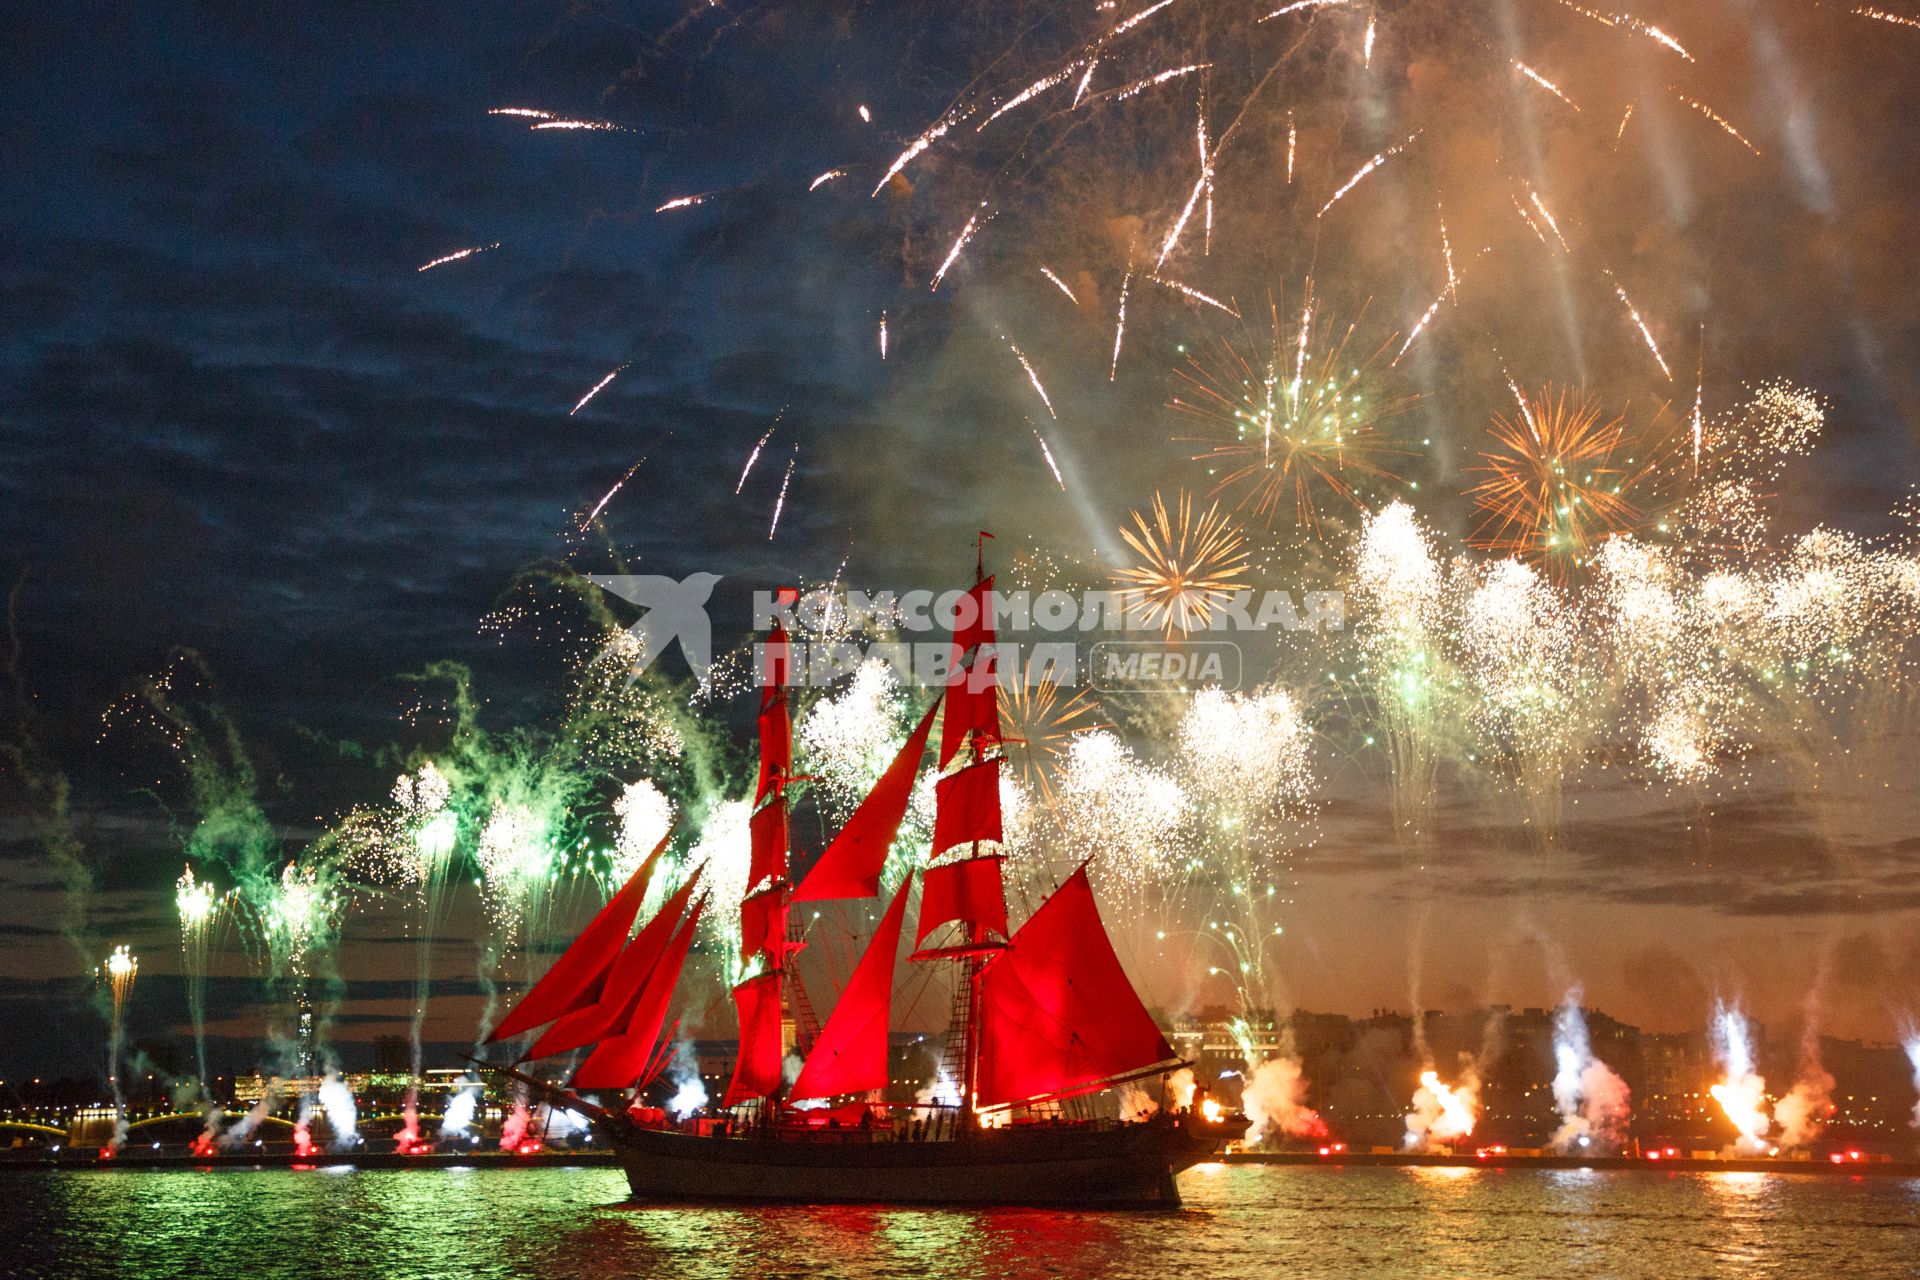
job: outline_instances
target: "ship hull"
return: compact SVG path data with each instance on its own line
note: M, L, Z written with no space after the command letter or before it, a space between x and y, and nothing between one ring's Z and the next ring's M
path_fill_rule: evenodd
M872 1140L865 1135L820 1138L700 1137L671 1131L625 1130L614 1138L635 1198L821 1203L1025 1205L1094 1205L1116 1207L1175 1207L1180 1202L1175 1175L1212 1155L1219 1140L1169 1123L1108 1127L987 1131L967 1140L927 1142Z

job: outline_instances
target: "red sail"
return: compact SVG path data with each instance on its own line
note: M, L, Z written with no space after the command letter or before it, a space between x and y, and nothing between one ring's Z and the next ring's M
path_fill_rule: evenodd
M965 844L980 842L1001 843L1003 834L999 784L1000 762L996 759L965 767L956 773L938 779L935 784L936 803L932 850L937 854Z
M731 1107L739 1102L772 1094L781 1085L784 1054L779 973L775 972L760 975L732 989L739 1016L740 1036L735 1071L722 1104Z
M741 907L741 953L743 957L766 955L783 962L787 952L787 926L788 908L785 894L776 888L770 888L743 899Z
M978 644L992 644L995 640L995 629L991 609L991 595L995 581L993 577L982 577L968 593L970 603L963 603L958 606L960 612L954 632L954 642L958 657L962 655Z
M944 771L970 739L977 755L1000 740L995 643L989 600L993 579L987 578L978 583L968 595L975 603L975 618L954 632L953 669L948 678L947 710L942 725L940 767ZM961 658L978 647L971 667L960 667Z
M549 1028L528 1051L526 1058L538 1058L571 1051L610 1034L628 1016L647 979L667 949L704 868L700 869L667 901L614 962L597 1003L572 1012Z
M932 866L924 872L921 909L916 934L916 946L944 924L958 920L969 925L969 936L977 942L989 932L1004 936L1008 930L999 856L988 855Z
M642 904L653 870L672 836L670 831L626 882L603 907L521 1001L486 1038L491 1043L516 1036L596 1003Z
M792 894L794 902L877 896L882 868L910 804L934 716L941 702L937 697L892 763Z
M571 1084L576 1088L624 1089L633 1086L655 1056L657 1042L704 904L696 905L649 976L635 1004L623 1034L601 1042L573 1076Z
M1052 1096L1174 1058L1174 1052L1127 979L1104 930L1083 865L1015 934L1006 950L986 963L979 984L982 1023L976 1088L978 1105L994 1106Z
M911 881L910 877L900 887L808 1057L789 1097L796 1099L820 1098L886 1088L889 1082L888 1032L896 955Z
M753 886L786 878L788 871L789 825L788 813L783 795L776 792L773 798L762 803L749 818L750 855L748 885Z

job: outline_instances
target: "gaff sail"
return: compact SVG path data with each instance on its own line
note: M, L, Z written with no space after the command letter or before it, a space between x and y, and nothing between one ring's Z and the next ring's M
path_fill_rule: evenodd
M1104 929L1084 865L1012 936L1006 949L986 962L980 973L980 1045L976 1082L976 1104L984 1108L1032 1101L1073 1092L1177 1057L1126 976Z

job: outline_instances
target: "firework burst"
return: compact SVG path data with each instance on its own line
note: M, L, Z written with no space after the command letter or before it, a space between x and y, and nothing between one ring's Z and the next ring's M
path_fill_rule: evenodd
M1056 800L1053 783L1064 756L1079 735L1105 727L1100 720L1101 710L1090 689L1065 690L1053 681L1018 682L1001 690L1001 710L1006 723L1007 740L1018 748L1010 754L1018 777L1029 792L1038 794L1049 806Z
M1208 627L1215 612L1246 584L1248 557L1244 534L1212 503L1196 517L1191 497L1182 492L1171 509L1157 492L1148 510L1131 512L1132 525L1121 527L1120 534L1135 556L1134 563L1114 570L1114 580L1121 585L1119 595L1129 615L1170 637Z
M1343 326L1321 321L1310 287L1297 318L1270 300L1265 333L1246 328L1202 345L1178 372L1182 390L1171 401L1171 410L1201 427L1201 434L1176 438L1205 447L1193 455L1214 476L1213 496L1234 495L1235 509L1248 512L1271 526L1284 511L1304 528L1317 530L1329 505L1347 513L1371 510L1377 494L1402 483L1390 468L1394 459L1412 452L1383 432L1383 425L1410 410L1417 398L1381 389L1391 337L1372 347L1356 340L1363 315Z
M1520 558L1543 567L1558 581L1589 564L1596 547L1606 537L1638 528L1648 512L1660 454L1658 427L1635 442L1624 416L1605 418L1597 399L1563 388L1547 387L1530 399L1521 395L1518 415L1495 414L1479 472L1487 477L1468 490L1481 519L1467 541L1479 549Z

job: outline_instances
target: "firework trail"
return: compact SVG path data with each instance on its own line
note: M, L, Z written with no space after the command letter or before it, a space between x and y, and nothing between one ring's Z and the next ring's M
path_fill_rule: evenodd
M198 1081L204 1095L208 1081L205 1050L207 961L211 933L218 921L225 898L215 894L211 885L197 879L189 864L176 882L176 900L189 1011L194 1031Z
M1854 15L1878 21L1920 30L1920 18L1896 13L1868 6L1861 6L1850 10Z
M937 291L945 276L957 260L976 230L982 216L976 212L971 215L954 241L948 253L933 276L929 287L931 291Z
M777 413L774 421L752 449L744 465L735 490L736 497L742 492L747 479L769 440L777 429L786 406L783 405Z
M1079 302L1071 289L1051 268L1043 264L1039 268L1040 272L1077 306Z
M1403 142L1376 154L1360 167L1332 196L1315 216L1320 219L1366 178L1395 156L1401 153L1420 136L1420 131L1416 131Z
M1237 319L1241 318L1239 311L1233 307L1199 290L1178 281L1156 276L1149 277L1154 282L1193 300L1221 311Z
M1033 433L1046 464L1061 491L1065 492L1067 488L1048 444L1037 428L1033 428Z
M1114 381L1117 377L1117 367L1121 352L1125 334L1127 305L1133 274L1133 266L1129 265L1120 292L1116 316L1115 332L1110 365L1109 382Z
M1675 85L1671 90L1679 101L1695 110L1718 127L1756 157L1761 155L1760 150L1737 129L1731 122L1704 103L1680 91Z
M798 444L796 442L790 455L773 512L768 537L770 542L774 539L787 498L797 459Z
M1766 1081L1756 1073L1750 1025L1738 1006L1715 1001L1709 1029L1713 1056L1723 1069L1723 1081L1710 1086L1710 1093L1738 1133L1734 1151L1743 1156L1765 1155L1772 1149L1768 1139L1769 1122L1764 1106Z
M114 1093L115 1123L105 1154L117 1152L124 1141L127 1129L125 1086L121 1073L124 1036L125 1013L138 971L138 962L126 945L118 945L102 965L102 972L109 986L112 1000L109 1051L109 1074Z
M417 272L424 272L445 265L464 260L479 254L496 250L501 246L501 242L496 241L487 244L463 248L431 260L417 268Z
M1582 109L1556 84L1531 66L1518 60L1514 60L1512 66L1526 78L1552 95L1576 113Z
M883 309L880 315L878 325L878 346L880 357L884 363L888 353L888 328L886 311Z
M1664 378L1671 383L1673 375L1650 329L1620 283L1609 271L1604 272L1632 322L1659 366Z
M629 367L631 363L624 363L608 373L591 387L569 411L569 416L576 415L584 408L622 372Z
M1050 418L1057 420L1058 416L1054 409L1051 399L1029 359L1011 339L1003 335L1003 339L1024 370L1032 387L1048 411Z
M816 190L821 186L845 176L848 171L836 168L824 172L812 179L807 188L809 192Z

